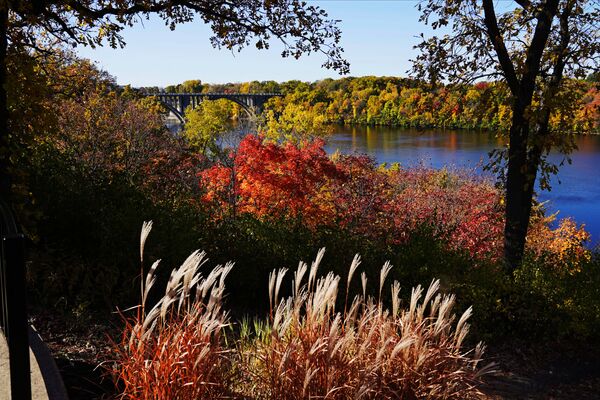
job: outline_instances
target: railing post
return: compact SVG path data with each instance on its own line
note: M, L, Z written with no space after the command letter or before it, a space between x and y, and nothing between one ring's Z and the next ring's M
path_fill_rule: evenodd
M0 242L0 260L1 288L0 286L2 309L2 328L8 344L11 388L10 392L12 400L31 400L31 385L27 313L24 247L25 237L18 230L10 209L4 204L0 204L0 225L1 229Z

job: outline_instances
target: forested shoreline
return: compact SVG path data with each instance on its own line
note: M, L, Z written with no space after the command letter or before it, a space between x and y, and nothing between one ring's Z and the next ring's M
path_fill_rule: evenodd
M273 81L215 84L205 84L198 80L192 80L163 88L153 87L140 88L147 93L280 93L285 96L269 100L266 109L267 126L274 126L276 118L279 124L304 124L308 129L319 132L327 131L323 124L349 124L398 127L426 128L476 129L502 131L508 131L511 122L510 97L507 86L500 82L480 82L470 85L433 85L409 78L365 76L334 79L325 79L314 82L290 81L280 83ZM585 134L596 134L600 132L600 90L597 76L591 74L586 80L569 80L557 100L559 106L551 117L551 125L554 129ZM236 118L240 113L239 106L229 103L229 118Z

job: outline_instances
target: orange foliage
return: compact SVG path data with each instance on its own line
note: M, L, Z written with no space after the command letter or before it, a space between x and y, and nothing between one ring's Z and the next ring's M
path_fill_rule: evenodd
M403 243L418 231L424 229L445 243L449 249L467 252L476 259L488 258L498 260L502 254L504 211L500 193L490 182L464 174L426 168L378 168L372 158L362 155L339 155L332 159L326 156L321 140L301 145L264 143L261 137L249 135L241 143L238 150L230 153L229 159L199 173L204 193L202 201L214 207L216 219L247 213L261 220L293 219L312 229L323 227L337 228L390 245ZM532 225L528 247L538 256L549 253L563 261L572 255L587 254L583 244L587 238L587 231L565 220L559 229L551 231L546 220Z
M230 214L249 213L261 218L302 218L305 223L313 227L323 222L332 211L325 202L314 201L318 198L325 198L326 184L329 179L333 179L338 172L333 163L326 155L321 140L299 146L289 143L285 145L264 144L260 137L249 135L241 143L236 153L229 156L230 159L202 172L200 176L206 190L203 200L210 202L215 201L223 216L222 212L229 209Z
M551 266L557 271L567 272L571 274L580 272L580 266L583 261L588 261L591 257L591 252L582 245L590 239L590 234L585 229L585 225L578 225L572 220L568 218L562 219L556 229L551 229L549 224L554 221L555 215L535 221L530 228L527 244L528 248L533 252L536 257L543 258L547 261L546 264Z

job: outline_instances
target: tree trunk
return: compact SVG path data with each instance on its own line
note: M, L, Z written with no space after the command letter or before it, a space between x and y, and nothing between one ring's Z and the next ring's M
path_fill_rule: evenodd
M506 188L506 199L504 245L504 258L506 270L511 274L520 264L523 257L527 232L532 205L534 187L539 161L531 163L528 157L527 147L529 132L529 122L524 116L526 107L518 104L513 107L513 118L510 132L509 155Z
M8 7L3 1L0 5L0 197L8 201L10 190L10 182L8 172L9 156L10 154L8 144L8 103L6 87L7 81L7 56L8 42L7 38L8 18Z

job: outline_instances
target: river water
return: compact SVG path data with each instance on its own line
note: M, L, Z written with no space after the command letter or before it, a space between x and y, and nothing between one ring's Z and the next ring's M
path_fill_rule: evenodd
M336 133L329 138L326 148L328 152L339 151L343 153L363 153L372 156L379 163L389 163L398 162L404 166L424 165L436 168L444 167L473 169L478 173L483 174L483 167L488 161L488 154L491 150L503 146L493 133L471 131L433 130L416 130L397 128L375 127L338 127ZM579 136L576 141L578 148L571 156L572 164L560 167L558 175L552 178L552 191L537 191L539 201L547 201L546 207L549 212L559 212L559 217L570 217L580 223L584 223L592 236L592 246L600 243L600 136ZM558 154L550 154L551 161L558 163L564 158Z

